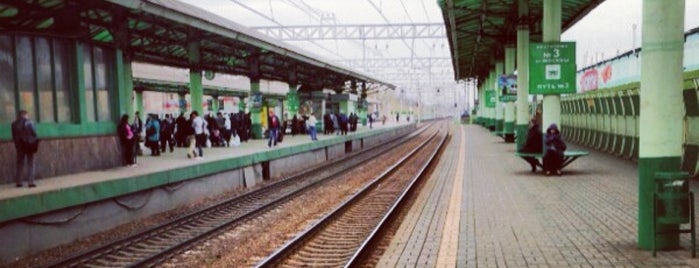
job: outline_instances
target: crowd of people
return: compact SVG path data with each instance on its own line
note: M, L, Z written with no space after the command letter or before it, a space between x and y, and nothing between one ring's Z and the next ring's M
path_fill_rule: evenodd
M139 141L144 140L144 146L149 149L151 156L157 156L168 151L172 153L175 147L187 148L187 158L203 159L203 147L224 147L237 146L242 142L246 142L252 137L251 130L252 123L249 113L242 112L227 114L220 112L215 115L209 114L201 117L197 111L191 112L187 118L183 112L176 119L170 114L166 114L162 119L156 114L148 114L145 124L141 118L140 114L137 110L131 123L128 115L123 115L117 127L117 131L122 147L124 165L131 166L136 166L136 157L143 154ZM146 133L141 137L142 132Z
M128 115L123 115L117 127L118 136L121 142L123 155L123 164L127 166L137 166L137 156L143 154L140 144L143 140L144 147L149 149L150 155L156 157L168 151L172 153L175 147L187 148L187 157L197 160L203 159L203 147L223 147L238 146L242 142L247 142L252 136L252 121L249 113L240 112L227 114L222 112L200 116L197 111L191 112L188 117L183 112L176 118L170 114L165 114L162 119L156 114L148 114L144 123L138 110L131 122ZM290 135L309 135L312 141L317 140L316 125L318 120L313 114L301 115L295 115L289 119L287 115L281 120L271 109L268 116L268 127L264 133L264 137L268 139L268 148L276 147L282 140L290 126ZM325 135L347 135L347 133L356 131L360 116L354 113L347 115L343 113L329 112L323 116ZM369 119L370 125L373 121L370 114Z

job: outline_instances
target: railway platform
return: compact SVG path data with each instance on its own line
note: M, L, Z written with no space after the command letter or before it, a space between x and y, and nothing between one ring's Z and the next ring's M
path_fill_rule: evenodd
M562 176L545 176L541 173L530 173L527 164L514 155L514 147L476 124L453 128L451 142L435 172L425 185L378 263L378 267L699 267L699 260L691 258L689 235L681 235L680 250L659 252L658 257L653 259L651 252L639 249L636 242L638 189L637 165L633 162L595 151L564 171ZM699 187L693 183L691 191L697 191ZM570 149L576 149L574 144L569 144Z
M284 141L274 148L267 148L267 140L251 140L236 147L205 148L203 160L187 159L186 148L175 148L174 153L166 152L157 157L139 156L137 167L123 167L67 175L37 180L37 188L16 188L14 184L0 185L0 256L0 265L4 262L105 230L128 222L241 187L251 187L264 180L287 175L312 165L370 146L378 145L414 130L415 124L390 122L385 125L375 123L372 129L360 126L357 131L344 135L318 135L318 141L312 142L308 135L285 136ZM4 241L25 241L21 243L1 243Z

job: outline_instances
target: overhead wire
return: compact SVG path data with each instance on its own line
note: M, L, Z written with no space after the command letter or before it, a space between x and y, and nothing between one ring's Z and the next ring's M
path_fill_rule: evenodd
M253 8L246 5L242 3L238 0L230 0L230 1L239 5L244 8L265 19L271 22L272 22L278 26L285 26L273 18L272 18L263 13L260 12ZM341 55L340 54L325 47L312 40L309 40L309 42L330 53L336 56L341 59L345 60L346 58Z

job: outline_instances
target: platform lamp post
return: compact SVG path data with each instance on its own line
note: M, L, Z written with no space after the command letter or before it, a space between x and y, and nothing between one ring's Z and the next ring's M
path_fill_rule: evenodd
M677 229L678 225L658 225L659 230L653 230L653 195L655 184L655 173L662 171L676 172L680 170L684 130L683 71L685 1L644 0L642 8L642 44L640 97L638 174L639 178L638 215L638 246L644 249L651 249L655 238L656 249L679 248L679 234L664 234L655 236L653 232Z

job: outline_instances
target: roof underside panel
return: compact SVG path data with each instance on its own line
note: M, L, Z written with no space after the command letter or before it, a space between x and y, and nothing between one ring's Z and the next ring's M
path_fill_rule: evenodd
M526 25L530 28L530 37L533 42L541 40L542 25L543 0L529 0L529 15L525 18L518 20L518 0L439 0L438 2L442 10L443 17L447 30L455 74L455 80L470 78L477 78L482 81L488 74L491 69L493 60L503 57L504 46L508 44L516 45L516 30L519 24ZM604 0L562 0L562 26L564 32L602 2Z
M192 67L227 74L252 76L249 60L254 57L259 59L260 67L259 78L264 79L288 82L294 71L299 84L310 85L314 88L340 88L349 80L355 80L384 85L393 88L394 86L361 73L332 64L310 53L264 36L242 26L198 8L174 0L89 0L0 0L0 31L65 37L121 49L131 56L132 60L188 68ZM200 48L200 62L196 67L189 63L188 43L198 40Z

